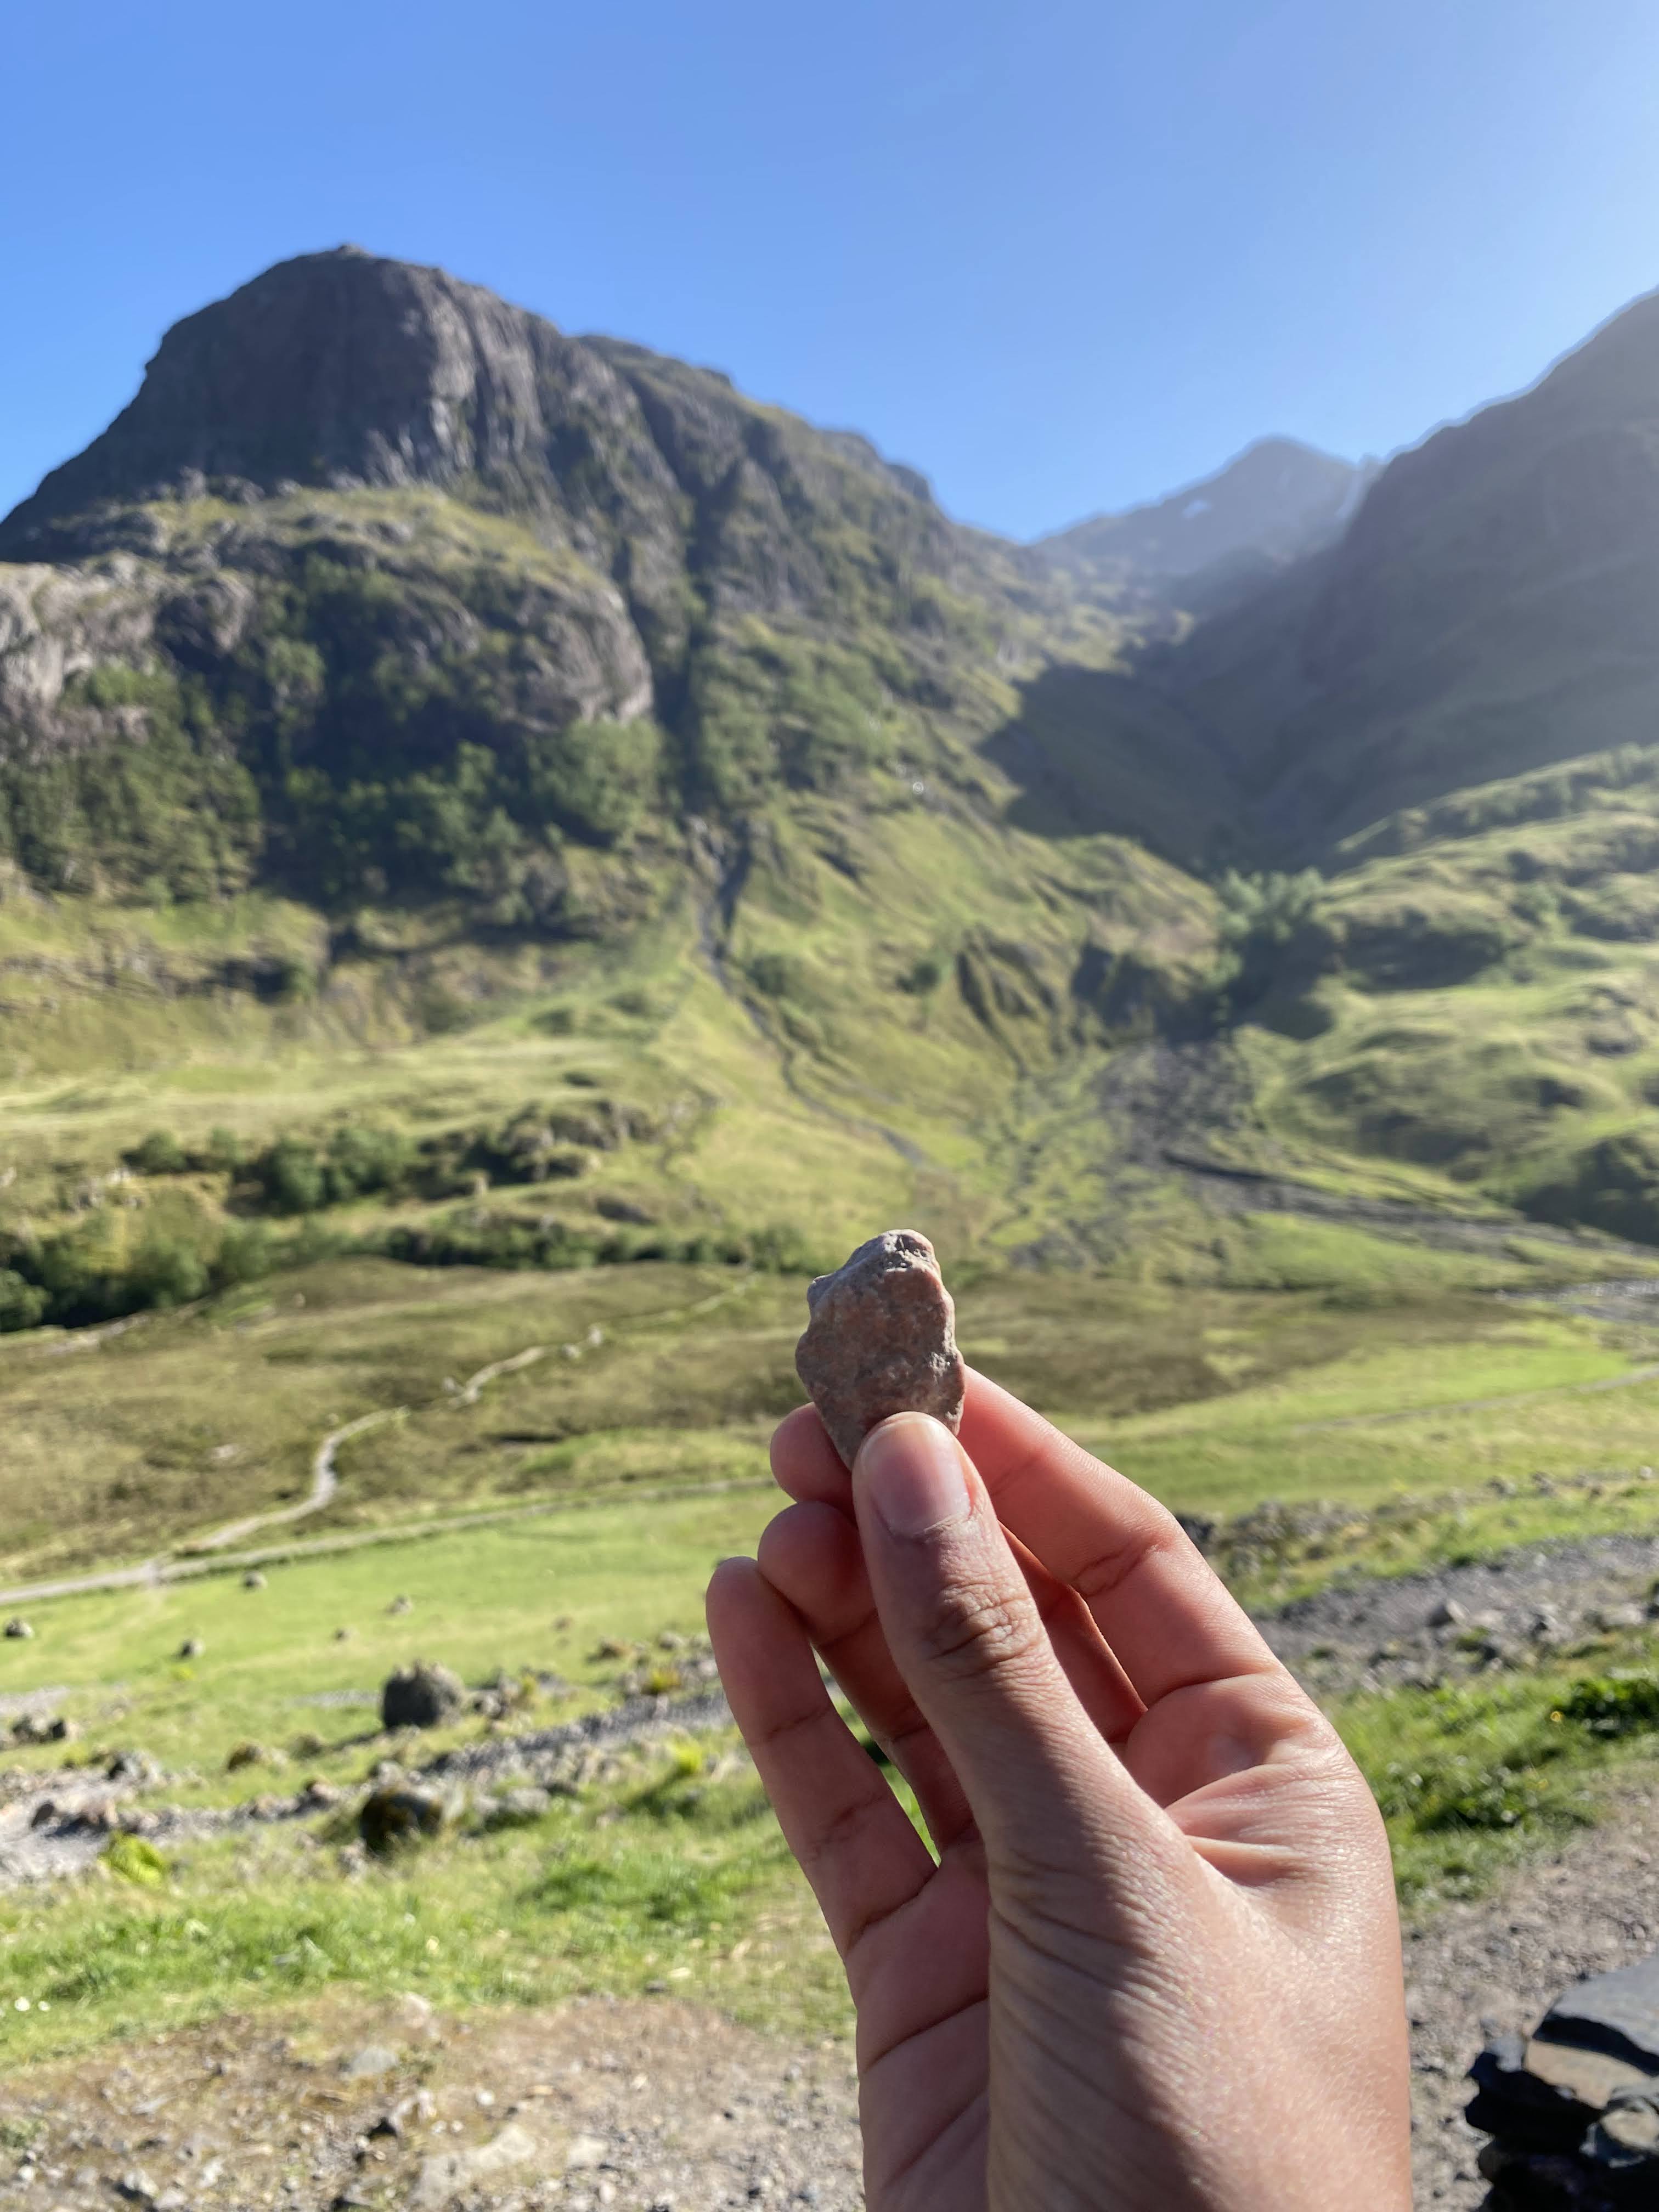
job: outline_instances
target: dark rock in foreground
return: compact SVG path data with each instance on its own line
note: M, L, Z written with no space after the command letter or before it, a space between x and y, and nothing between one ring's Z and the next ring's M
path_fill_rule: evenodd
M1493 2185L1486 2212L1614 2212L1659 2203L1659 1956L1657 1953L1635 1964L1577 1984L1552 2005L1531 2036L1493 2038L1470 2069L1478 2092L1466 2110L1469 2122L1492 2137L1480 2154L1480 2171Z
M459 1678L442 1665L418 1661L393 1673L384 1685L381 1698L381 1722L386 1729L439 1726L457 1715L465 1705L468 1693Z

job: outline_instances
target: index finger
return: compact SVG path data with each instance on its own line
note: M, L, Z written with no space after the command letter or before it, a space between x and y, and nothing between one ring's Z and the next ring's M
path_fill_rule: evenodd
M999 1519L1055 1577L1078 1589L1142 1700L1149 1706L1180 1688L1243 1674L1279 1672L1279 1662L1168 1510L1130 1480L1085 1451L1010 1393L970 1367L959 1438L991 1492ZM788 1494L851 1509L851 1480L812 1407L791 1413L773 1437L772 1462L775 1477Z
M970 1369L960 1439L981 1472L1002 1522L1028 1545L1052 1573L1078 1589L1142 1699L1149 1707L1176 1691L1200 1683L1281 1671L1279 1661L1168 1509L1123 1475L1087 1452L1008 1391Z

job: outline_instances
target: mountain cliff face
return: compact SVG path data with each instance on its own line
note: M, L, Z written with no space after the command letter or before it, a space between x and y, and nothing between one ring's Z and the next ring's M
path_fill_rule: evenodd
M344 250L283 264L168 332L133 403L85 453L55 471L0 527L0 838L43 881L220 887L258 866L326 900L484 886L504 914L533 878L526 910L551 919L564 872L546 848L563 836L611 846L637 823L746 814L781 789L823 789L892 760L978 775L962 750L1003 710L999 669L1030 662L1060 596L1036 556L950 523L915 472L888 465L861 438L822 432L741 398L723 378L606 340L582 341L447 275ZM1067 619L1098 640L1111 628L1087 610Z

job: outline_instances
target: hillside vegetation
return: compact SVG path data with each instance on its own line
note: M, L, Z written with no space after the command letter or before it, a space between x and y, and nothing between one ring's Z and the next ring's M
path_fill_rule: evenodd
M1399 1234L1439 1218L1659 1239L1657 787L1644 702L1659 695L1652 425L1659 419L1659 313L1643 301L1524 397L1441 433L1364 483L1343 465L1267 443L1190 499L1114 522L1024 550L952 524L915 471L737 393L723 377L609 340L577 338L453 278L349 250L285 264L169 331L131 407L0 526L0 1328L118 1317L333 1251L555 1267L639 1253L768 1264L826 1254L875 1218L916 1218L954 1255L1020 1256L1204 1280L1254 1175L1279 1210L1394 1207Z

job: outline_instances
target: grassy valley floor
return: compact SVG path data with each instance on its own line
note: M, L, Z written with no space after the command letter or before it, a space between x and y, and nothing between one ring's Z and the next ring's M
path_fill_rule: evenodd
M24 1736L60 1719L71 1740L13 1743L3 1775L0 1855L28 1871L27 1836L59 1834L86 1874L0 1894L0 2066L252 2008L417 1996L465 2009L673 1990L805 2045L847 2033L841 1978L739 1746L708 1703L700 1591L715 1559L752 1544L770 1509L766 1433L798 1395L791 1364L802 1281L738 1267L643 1265L517 1275L332 1261L100 1337L39 1330L0 1342L0 1405L9 1446L0 1532L9 1608L33 1633L0 1640L0 1713ZM1527 1257L1457 1256L1270 1218L1239 1230L1255 1280L1146 1288L1076 1273L963 1273L959 1318L969 1355L1181 1510L1207 1522L1215 1559L1259 1611L1369 1585L1366 1577L1434 1576L1391 1657L1358 1614L1299 1656L1383 1799L1413 1911L1480 1887L1595 1816L1600 1793L1642 1770L1659 1707L1640 1565L1659 1527L1651 1465L1659 1346L1644 1297L1540 1285ZM1602 1538L1627 1545L1607 1618L1564 1584L1546 1634L1451 1613L1437 1630L1416 1620L1486 1556ZM382 1862L362 1852L355 1814L374 1778L437 1761L434 1787L471 1790L434 1840ZM418 1655L451 1665L488 1703L423 1735L380 1734L376 1693L390 1669ZM18 1596L44 1583L137 1568L133 1583L74 1596ZM337 1489L315 1496L320 1441L374 1413L390 1417L337 1443ZM550 1790L520 1816L497 1811L517 1770ZM644 1725L629 1720L642 1692L670 1701Z

